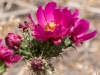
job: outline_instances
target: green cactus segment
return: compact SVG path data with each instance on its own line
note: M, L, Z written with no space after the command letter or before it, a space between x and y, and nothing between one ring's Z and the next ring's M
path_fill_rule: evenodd
M63 52L63 50L69 47L71 47L73 42L72 42L70 37L67 37L63 38L61 43L59 44L54 44L52 41L52 40L45 41L41 40L37 40L34 38L33 37L31 34L31 32L29 31L32 31L28 29L28 31L24 32L23 36L22 43L18 50L15 50L15 53L21 56L23 56L23 59L26 60L32 61L33 60L37 58L41 59L45 61L43 67L42 65L42 69L38 70L31 69L37 74L35 75L51 75L53 74L50 74L54 72L54 68L51 63L48 63L51 61L47 60L53 57L56 57L61 56L61 52Z
M59 56L62 51L62 49L64 49L70 47L72 45L72 41L71 41L70 37L67 37L63 38L62 43L58 45L55 44L50 41L52 40L47 41L37 40L35 40L31 34L30 30L28 30L28 31L24 33L22 45L20 46L19 50L16 50L16 53L23 56L24 59L33 59L33 57L38 57L36 58L40 57L44 59L47 58L55 57Z
M65 46L64 47L66 48L71 46L72 44L72 42L70 38L68 36L66 39L65 37L63 41Z
M5 72L6 68L6 67L4 62L0 60L0 75L4 72Z

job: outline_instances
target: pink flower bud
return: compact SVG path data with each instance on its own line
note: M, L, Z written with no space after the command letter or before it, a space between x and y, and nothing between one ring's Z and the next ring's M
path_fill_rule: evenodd
M5 40L6 44L9 48L13 49L17 47L20 47L22 41L20 36L16 34L12 33L10 33L6 36Z
M0 60L5 61L3 62L7 65L5 66L11 66L13 64L11 63L19 62L17 61L21 60L21 56L14 54L14 52L11 48L10 50L7 46L2 46L2 40L0 38Z
M43 64L42 60L40 59L35 59L33 60L31 65L33 70L38 70L42 68Z

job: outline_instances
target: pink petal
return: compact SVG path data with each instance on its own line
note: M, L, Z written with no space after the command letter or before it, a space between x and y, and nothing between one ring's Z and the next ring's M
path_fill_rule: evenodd
M60 36L65 37L69 35L71 31L71 26L65 30L63 30L60 34Z
M36 14L37 18L38 21L40 25L42 25L43 28L45 24L46 26L46 22L47 23L45 18L44 11L41 6L39 6Z
M29 19L30 19L33 24L33 26L36 25L33 20L31 14L28 14Z
M42 26L38 25L35 25L35 29L32 31L33 37L34 35L37 40L37 38L41 40L46 40L47 37Z
M13 54L14 53L13 50L11 50L6 47L1 47L0 54L4 59L5 57Z
M86 34L87 30L88 32L89 26L89 22L83 19L82 19L78 21L76 25L76 26L73 31L73 35L75 35L79 37L85 34Z
M48 39L53 38L57 35L55 34L57 33L53 32L47 31L49 32L45 32Z
M53 40L53 43L56 44L61 44L62 40L58 38L57 38Z
M0 46L2 42L2 39L0 39Z
M70 23L70 27L71 26L75 27L77 22L79 19L77 18L72 18Z
M27 27L28 26L28 22L26 21L24 21L24 23Z
M40 34L36 31L32 31L32 36L37 40L42 40L42 38Z
M50 2L46 5L45 9L45 13L46 19L48 23L55 20L54 19L53 11L56 7L56 3L54 2Z
M58 25L60 26L56 26L54 33L56 35L53 37L61 37L61 38L66 34L66 30L63 26L62 28L62 25Z
M73 39L76 45L79 46L81 43L82 42L78 40L77 37L73 36Z
M62 24L64 27L68 27L68 26L70 22L72 17L70 9L69 11L67 7L63 9L62 12Z
M62 19L62 17L61 10L59 9L55 9L54 12L54 19L56 24L60 24Z
M79 38L77 38L81 41L83 41L88 40L92 38L97 34L97 30L96 30L92 32L82 36Z
M19 28L25 29L27 27L21 24L19 24Z
M7 66L11 66L12 64L13 63L18 62L21 58L21 56L15 55L10 55L6 57L5 57L4 61Z
M17 55L12 55L10 58L11 63L12 62L16 62L20 60L21 58L21 56Z
M76 9L75 8L73 15L74 18L78 18L79 14L79 11Z
M12 53L10 52L6 52L3 54L3 58L6 59L7 57L12 55Z
M62 26L61 25L57 25L59 26L56 26L55 30L52 32L46 32L46 34L49 38L53 38L58 36L62 31L61 30Z

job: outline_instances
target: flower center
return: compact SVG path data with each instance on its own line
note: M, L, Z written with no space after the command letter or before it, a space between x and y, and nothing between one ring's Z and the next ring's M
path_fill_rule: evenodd
M56 24L53 22L51 22L45 26L44 29L45 31L49 31L53 32L55 30Z

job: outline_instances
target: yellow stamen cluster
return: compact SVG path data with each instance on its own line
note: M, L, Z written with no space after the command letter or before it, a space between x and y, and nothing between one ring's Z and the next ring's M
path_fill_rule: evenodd
M49 31L53 32L55 30L56 24L54 22L50 22L50 23L46 25L44 29L45 31Z

